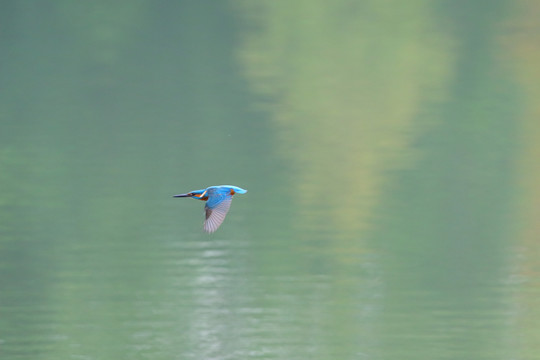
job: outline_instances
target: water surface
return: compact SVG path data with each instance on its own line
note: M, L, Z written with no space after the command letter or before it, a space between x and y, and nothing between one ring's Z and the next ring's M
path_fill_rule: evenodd
M413 3L341 0L332 2L239 1L183 3L117 2L35 4L28 1L2 5L0 44L3 56L0 79L0 345L3 359L539 359L538 213L538 83L539 34L536 27L539 6L527 1L422 1ZM174 194L219 184L233 184L250 190L246 195L236 196L226 221L214 235L202 232L203 203L170 197Z

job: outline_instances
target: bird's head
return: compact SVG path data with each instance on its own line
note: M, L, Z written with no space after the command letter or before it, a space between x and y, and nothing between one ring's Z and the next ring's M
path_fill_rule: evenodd
M196 190L188 192L189 193L175 195L172 197L189 197L201 200L205 200L204 201L208 199L208 196L206 196L206 190L202 189L204 190Z

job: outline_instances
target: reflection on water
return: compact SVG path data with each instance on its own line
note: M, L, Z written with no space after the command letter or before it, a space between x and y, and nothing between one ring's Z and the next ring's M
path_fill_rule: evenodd
M342 0L307 4L276 1L175 4L120 3L113 9L99 2L76 6L60 3L46 10L37 5L3 4L2 53L6 55L0 78L7 90L0 97L0 212L0 357L8 359L396 359L537 359L539 306L537 220L537 87L535 55L538 50L535 32L521 25L538 18L532 4L495 2L487 9L475 2L358 3ZM235 183L250 190L242 200L234 202L226 221L214 235L201 232L201 203L173 200L172 194L224 183Z
M290 21L289 17L280 15L283 10L279 3L268 1L260 3L246 3L243 11L252 10L251 17L262 30L245 34L245 44L241 51L249 80L254 89L277 100L270 112L279 136L278 150L291 164L294 180L291 186L296 201L293 205L304 211L323 209L320 214L297 219L296 225L308 228L321 223L332 224L335 232L364 231L370 223L370 217L387 183L386 172L411 166L418 156L411 148L411 143L425 132L427 124L432 125L438 122L419 118L422 106L429 106L446 92L450 79L449 74L454 58L451 39L446 31L434 31L438 22L436 18L425 15L425 4L383 3L373 2L365 7L341 0L330 4L321 4L316 9L308 9L311 21ZM291 38L300 37L298 46L291 46ZM327 14L340 12L339 21ZM380 21L366 21L369 13ZM410 22L402 21L404 12L408 14ZM391 28L381 24L387 22L393 23ZM267 16L257 16L253 13L262 12Z
M352 273L343 273L336 269L321 274L298 271L289 274L269 273L248 259L255 239L241 240L201 239L197 234L180 239L161 239L153 251L143 253L130 252L138 261L120 265L113 275L77 262L76 255L48 280L55 292L50 299L28 300L36 295L11 290L3 294L4 310L13 314L14 326L4 327L2 350L10 358L23 358L39 353L49 358L64 357L111 358L115 356L201 359L225 359L243 357L282 358L393 358L397 356L452 359L466 354L472 358L489 358L498 354L511 354L516 340L512 332L519 310L511 305L512 294L524 285L511 280L507 283L477 284L470 288L457 287L446 292L435 285L428 286L418 283L419 268L413 264L407 268L389 265L383 273L378 267L381 261L371 255L359 259L360 266ZM126 273L143 271L153 273L146 283L133 279L130 285ZM5 307L10 297L17 302ZM299 253L304 257L310 257L312 253Z

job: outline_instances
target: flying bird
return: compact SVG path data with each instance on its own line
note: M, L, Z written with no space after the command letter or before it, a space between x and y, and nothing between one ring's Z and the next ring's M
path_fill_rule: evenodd
M218 186L211 186L205 189L189 191L188 193L175 195L172 197L189 197L200 200L206 201L205 208L205 214L204 231L211 233L215 232L220 226L229 210L232 200L233 195L237 194L244 194L248 191L237 186L227 185L220 185Z

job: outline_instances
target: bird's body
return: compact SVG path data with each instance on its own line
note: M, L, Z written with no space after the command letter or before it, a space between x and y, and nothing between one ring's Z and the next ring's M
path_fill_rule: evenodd
M204 230L209 233L216 231L222 223L231 205L233 195L238 194L245 194L247 190L231 185L221 185L219 186L211 186L205 189L190 191L189 193L174 195L174 197L189 197L201 200L206 201L205 210L206 217L204 224Z

